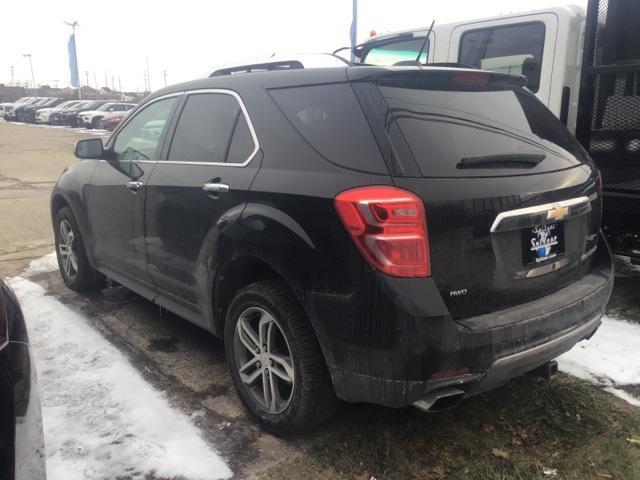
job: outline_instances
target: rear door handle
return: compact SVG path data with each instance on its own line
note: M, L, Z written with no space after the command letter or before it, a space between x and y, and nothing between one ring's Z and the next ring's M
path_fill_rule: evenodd
M222 183L205 183L203 187L203 191L211 193L215 193L219 194L224 193L229 191L229 185Z
M143 187L144 183L139 181L131 181L127 183L126 186L129 190L136 191L140 190Z

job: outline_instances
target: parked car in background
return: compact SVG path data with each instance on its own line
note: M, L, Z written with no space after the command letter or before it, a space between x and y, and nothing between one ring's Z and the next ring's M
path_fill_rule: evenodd
M32 105L22 106L17 109L16 114L18 121L21 121L29 123L35 123L36 112L41 108L52 108L57 106L64 102L64 99L56 98L50 98L49 100L40 105Z
M54 107L40 108L36 111L35 118L35 123L49 123L50 116L52 112L64 110L78 104L81 101L75 100L68 100Z
M34 101L37 97L21 97L21 98L17 100L14 102L6 102L0 103L0 116L4 116L5 112L9 110L14 108L15 105L19 105L26 102Z
M49 97L34 97L24 102L13 104L7 107L4 112L3 118L8 121L17 121L17 111L20 107L30 105L34 106L39 105L43 105L47 100L48 102Z
M78 114L83 111L94 110L108 102L101 100L88 100L68 109L58 112L54 112L50 117L50 123L56 125L64 125L74 127L78 127Z
M137 105L130 103L109 102L104 104L95 110L89 110L80 112L78 116L78 126L86 128L98 128L101 119L110 115L128 111L134 108Z
M39 395L35 366L32 360L25 321L22 312L13 291L0 279L0 480L46 480L45 456Z
M308 70L299 62L251 74L254 66L227 67L210 78L172 86L152 94L117 128L104 146L99 138L78 141L74 153L84 160L64 170L52 192L51 210L61 277L72 290L84 290L103 285L105 275L153 302L224 338L227 362L235 388L250 414L268 429L281 432L307 429L327 419L340 399L399 407L412 404L424 410L447 408L533 370L549 376L555 369L554 358L597 331L613 285L611 253L599 229L602 207L601 180L593 161L557 118L524 87L522 76L457 68L348 66Z
M119 112L102 118L99 123L99 128L110 131L113 131L128 115L132 110L125 112Z

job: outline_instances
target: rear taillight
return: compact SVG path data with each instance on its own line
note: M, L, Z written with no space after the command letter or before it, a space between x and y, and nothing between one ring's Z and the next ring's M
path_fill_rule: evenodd
M424 206L420 198L408 191L390 186L371 186L356 188L342 192L334 199L337 211L353 240L370 265L389 275L401 277L425 277L431 275L431 267L427 224Z

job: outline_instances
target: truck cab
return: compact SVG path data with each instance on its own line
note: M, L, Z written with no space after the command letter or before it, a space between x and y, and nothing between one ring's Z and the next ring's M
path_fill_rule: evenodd
M526 76L529 89L547 106L577 138L595 161L602 174L604 189L604 210L603 229L615 252L630 257L634 263L640 263L640 49L640 31L637 27L640 17L640 2L633 0L590 0L587 9L576 6L563 6L446 24L435 25L433 29L421 28L373 36L353 50L356 60L365 64L387 65L417 63L418 52L423 50L418 63L425 65L441 64L476 68Z

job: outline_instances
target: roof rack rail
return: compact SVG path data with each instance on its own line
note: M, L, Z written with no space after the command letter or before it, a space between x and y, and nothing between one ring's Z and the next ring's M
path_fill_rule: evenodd
M284 61L279 61L240 65L216 70L211 73L210 77L229 75L241 73L251 73L257 71L293 70L304 69L304 65L298 60L288 60Z

